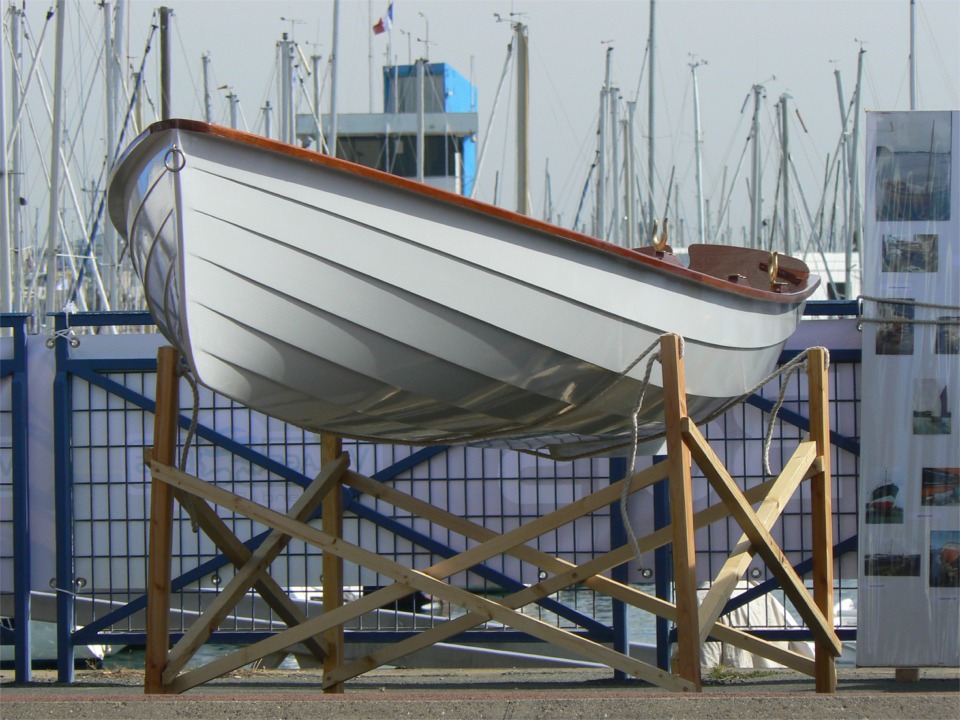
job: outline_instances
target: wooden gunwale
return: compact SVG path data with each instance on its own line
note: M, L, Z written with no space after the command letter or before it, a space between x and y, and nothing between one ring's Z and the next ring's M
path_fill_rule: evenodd
M737 284L721 278L681 266L565 228L418 182L314 151L238 130L191 119L171 119L156 122L143 131L128 147L117 163L118 170L135 147L148 135L174 130L213 136L323 166L331 170L344 173L407 191L554 237L586 246L658 272L710 287L722 292L776 304L795 304L805 301L819 285L819 279L812 275L804 287L788 292L775 292ZM784 272L781 279L792 279L790 272Z

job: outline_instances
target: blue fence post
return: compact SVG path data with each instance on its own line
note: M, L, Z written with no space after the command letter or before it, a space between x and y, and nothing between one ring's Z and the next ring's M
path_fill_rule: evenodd
M57 615L57 665L59 682L70 683L74 682L74 656L73 635L75 620L73 553L73 513L71 431L71 381L68 368L68 315L58 312L55 316L55 375L53 391L55 490L56 599Z
M629 627L626 604L621 600L612 598L612 616L613 650L630 656ZM621 501L611 503L610 519L611 537L611 548L619 547L627 542L626 532L621 513ZM627 473L627 459L623 457L613 457L609 461L610 483L612 484L624 479ZM612 568L611 577L615 582L628 583L629 567L626 563ZM626 674L621 670L614 670L614 680L626 680Z
M655 593L658 598L670 602L672 598L670 591L672 576L672 560L670 545L663 545L656 549L654 555ZM653 485L654 529L658 530L670 524L670 506L668 480L662 480ZM670 624L668 618L656 617L656 655L658 668L666 671L670 671ZM653 456L653 462L658 463L666 460L665 456Z
M2 326L13 329L13 356L8 367L2 374L11 376L11 405L12 495L14 614L16 621L14 629L14 666L16 683L24 683L32 681L31 629L30 620L32 614L30 589L31 579L29 518L28 424L27 419L28 395L26 325L29 314L16 313L2 315Z

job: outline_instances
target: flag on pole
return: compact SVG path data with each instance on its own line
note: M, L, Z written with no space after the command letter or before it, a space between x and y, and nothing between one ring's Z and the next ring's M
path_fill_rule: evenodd
M393 20L393 3L391 2L385 15L381 17L379 21L373 27L374 34L381 34L390 30Z

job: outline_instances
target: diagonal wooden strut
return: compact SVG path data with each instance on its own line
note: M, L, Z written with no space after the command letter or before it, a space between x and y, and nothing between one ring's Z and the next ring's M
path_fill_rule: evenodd
M163 676L163 683L169 684L258 579L264 575L267 568L286 546L290 540L289 536L274 529L253 553L245 564L235 572L230 581L192 625L170 652ZM301 522L308 520L318 508L324 498L338 483L349 462L348 455L342 455L336 459L326 464L314 480L303 492L289 511L288 518Z
M705 641L738 583L746 572L754 554L753 547L748 536L744 534L734 547L700 605L700 642ZM816 444L810 440L801 443L778 477L757 511L757 516L766 531L772 527L786 506L787 502L816 460Z
M611 568L629 561L636 557L632 545L624 545L578 566L527 545L519 545L507 551L509 555L558 574L502 599L503 605L514 608L521 607L579 582L590 588L624 601L642 610L676 620L675 606L654 596L599 575ZM468 630L484 621L482 616L469 614L448 621L410 637L387 645L344 666L340 671L324 676L324 683L346 680ZM421 509L424 502L388 486L348 471L345 484L388 502L415 515L422 511L430 512L429 520L474 540L483 541L495 535L493 531L430 505ZM717 623L709 629L716 637L809 675L814 673L813 662L807 657L771 645L744 632ZM694 517L696 527L704 527L730 514L724 504L718 503L697 513ZM666 527L638 540L640 552L648 552L671 541L671 529ZM775 485L770 481L746 491L745 495L752 503L761 498ZM635 492L639 488L631 486L630 491Z
M833 627L811 598L801 580L769 532L743 497L742 493L693 422L686 418L682 427L684 439L701 469L716 491L728 506L755 549L763 558L813 633L816 641L827 645L837 657L842 653L842 647Z
M694 684L535 618L517 612L498 603L436 579L451 574L449 561L443 561L425 571L412 570L382 556L328 535L305 524L292 521L284 515L168 467L158 466L154 469L163 481L282 531L303 541L392 578L399 583L441 598L472 611L599 662L673 690L694 690ZM182 674L170 686L174 692L182 691L246 664L253 646L249 646L206 666ZM346 621L350 607L366 602L371 610L383 604L383 597L373 600L380 591L323 615L336 625ZM257 657L289 646L289 630L256 644ZM383 590L399 589L400 597L409 593L409 589L395 585ZM477 563L471 559L469 567Z
M190 512L191 517L195 518L200 529L215 543L218 548L237 569L248 563L252 553L243 542L238 539L208 503L177 489L174 494L175 499ZM261 573L253 587L278 617L289 627L299 625L308 619L302 609L287 595L285 590L267 573ZM325 645L319 637L304 638L303 644L318 660L322 660L327 651Z

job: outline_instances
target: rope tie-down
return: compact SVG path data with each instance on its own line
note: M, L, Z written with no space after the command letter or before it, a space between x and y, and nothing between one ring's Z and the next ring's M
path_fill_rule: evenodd
M704 425L721 416L731 408L741 403L778 377L785 376L780 386L777 400L771 410L764 439L763 452L763 466L765 474L769 476L774 475L770 466L769 454L772 443L774 426L783 403L790 378L795 372L808 370L808 356L813 348L804 350L761 380L747 392L725 404L702 421ZM630 474L636 474L637 452L639 441L639 418L654 362L662 362L660 351L651 355L654 349L660 346L660 338L642 353L627 369L624 374L634 367L646 356L650 355L644 376L633 411L632 434L630 446ZM639 566L642 554L627 510L628 486L624 485L620 506L621 518L630 543L635 551L635 558ZM825 355L825 368L829 368L829 351L823 347L818 347ZM684 353L685 343L682 337L678 335L681 359Z

